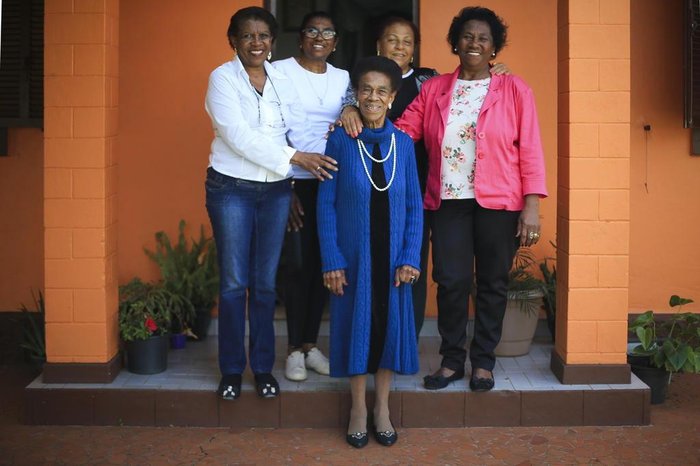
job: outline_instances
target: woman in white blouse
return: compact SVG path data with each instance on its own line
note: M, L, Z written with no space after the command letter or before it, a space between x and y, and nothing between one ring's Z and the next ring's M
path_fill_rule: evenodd
M303 168L319 180L330 179L335 168L335 160L319 153L298 151L287 144L287 138L293 138L309 147L313 144L303 138L312 137L305 130L306 123L293 82L267 62L278 28L275 18L267 11L258 7L248 7L237 11L231 19L227 34L236 57L211 72L206 99L206 109L211 118L215 136L212 143L206 182L206 203L218 252L220 271L219 324L219 365L222 376L217 392L221 398L228 400L236 399L241 393L241 376L247 364L244 339L246 308L249 316L249 357L258 395L266 398L279 395L279 385L271 373L275 356L275 343L273 321L275 298L275 277L282 245L292 190L292 165Z

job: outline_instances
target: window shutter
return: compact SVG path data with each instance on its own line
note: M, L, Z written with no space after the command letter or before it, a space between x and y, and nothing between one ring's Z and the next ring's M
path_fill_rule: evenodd
M43 112L43 40L44 0L2 0L2 44L0 59L0 127L42 126Z
M21 64L20 49L21 37L20 4L19 0L2 0L2 46L0 58L0 119L19 117L20 101L20 74Z

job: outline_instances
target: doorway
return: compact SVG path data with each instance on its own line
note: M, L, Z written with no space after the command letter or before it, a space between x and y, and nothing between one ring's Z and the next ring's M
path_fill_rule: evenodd
M264 4L276 17L280 25L280 34L276 41L273 60L284 59L298 54L298 31L303 18L308 12L320 10L330 13L336 25L339 39L337 50L327 60L335 66L350 71L356 62L362 57L376 54L376 27L383 18L394 15L404 17L418 24L418 0L268 0ZM419 56L415 56L416 64Z

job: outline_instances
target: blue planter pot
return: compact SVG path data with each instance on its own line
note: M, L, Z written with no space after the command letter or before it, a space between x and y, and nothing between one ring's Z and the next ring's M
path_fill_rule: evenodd
M166 334L159 336L153 336L145 340L139 340L129 341L125 343L127 356L127 371L138 374L155 374L165 371L167 367L168 343L168 338Z
M186 345L187 337L186 335L181 333L176 333L178 334L171 334L170 337L170 347L173 349L184 349Z

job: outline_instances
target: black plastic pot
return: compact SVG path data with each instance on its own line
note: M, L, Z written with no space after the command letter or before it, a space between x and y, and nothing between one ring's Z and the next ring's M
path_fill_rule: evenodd
M630 370L646 384L651 388L651 404L660 404L665 401L667 389L669 382L669 372L663 369L653 367L636 365L632 365Z
M168 343L168 335L162 335L160 336L153 336L145 340L135 340L125 342L127 357L127 371L138 374L155 374L165 371L167 367Z
M196 341L202 341L206 339L211 321L212 320L211 309L201 308L196 310L194 320L191 331L198 337Z

